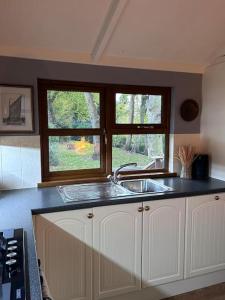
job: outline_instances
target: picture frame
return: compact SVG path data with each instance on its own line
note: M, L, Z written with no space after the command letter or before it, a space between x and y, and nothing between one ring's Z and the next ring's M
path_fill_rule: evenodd
M0 134L14 134L30 133L34 132L34 122L33 99L33 86L18 85L14 85L0 84Z

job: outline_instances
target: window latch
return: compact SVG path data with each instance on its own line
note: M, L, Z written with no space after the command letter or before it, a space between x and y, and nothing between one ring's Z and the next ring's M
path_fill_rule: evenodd
M140 128L145 129L154 129L154 126L152 125L148 126L141 125L137 126L138 129L142 129Z

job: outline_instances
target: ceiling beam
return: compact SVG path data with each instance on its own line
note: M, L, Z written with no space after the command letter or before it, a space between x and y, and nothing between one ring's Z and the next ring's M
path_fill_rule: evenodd
M124 9L128 1L129 0L112 0L106 16L103 23L98 35L94 46L91 55L92 61L95 62L99 61L110 39L115 28Z

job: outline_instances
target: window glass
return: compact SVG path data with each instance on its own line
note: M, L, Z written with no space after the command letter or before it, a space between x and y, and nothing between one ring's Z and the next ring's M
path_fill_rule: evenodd
M130 94L126 94L116 93L116 123L119 124L161 124L161 117L162 95L152 95Z
M48 128L75 128L79 129L86 128L100 128L100 94L91 92L65 91L47 90L48 116Z
M113 135L112 140L112 166L113 170L123 164L135 162L137 163L137 167L132 166L130 170L143 170L160 169L164 168L165 156L165 134L141 134L127 135L123 135Z
M90 169L100 168L100 136L49 136L49 168L50 172L57 171L75 170Z

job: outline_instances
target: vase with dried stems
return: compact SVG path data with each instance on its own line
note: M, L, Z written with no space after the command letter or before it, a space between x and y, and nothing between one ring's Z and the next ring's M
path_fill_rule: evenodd
M181 170L180 177L186 179L191 179L191 167L194 160L196 158L194 150L192 146L190 145L181 145L183 146L179 146L178 149L177 153L175 156L175 158L179 160L181 164Z

